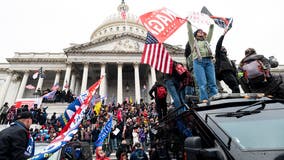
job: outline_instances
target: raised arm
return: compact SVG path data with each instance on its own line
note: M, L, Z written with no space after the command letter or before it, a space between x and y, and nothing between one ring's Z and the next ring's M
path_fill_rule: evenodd
M213 35L214 25L215 24L211 24L209 28L209 33L208 31L207 39L205 39L209 42L207 43L210 43Z
M190 21L187 21L188 36L189 43L192 50L194 43L194 37L192 29L192 25Z

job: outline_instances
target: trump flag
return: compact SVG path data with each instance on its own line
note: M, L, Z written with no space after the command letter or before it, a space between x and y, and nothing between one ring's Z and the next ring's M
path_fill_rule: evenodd
M180 26L186 22L186 19L181 18L179 17L174 13L170 10L166 8L163 8L158 10L146 13L140 16L139 18L147 30L153 34L153 36L157 38L160 43L162 43L176 31Z
M76 111L87 98L91 96L92 97L95 91L99 86L103 78L102 76L100 80L99 80L94 84L87 90L79 95L72 103L70 103L65 111L58 119L62 127L64 127L71 118Z

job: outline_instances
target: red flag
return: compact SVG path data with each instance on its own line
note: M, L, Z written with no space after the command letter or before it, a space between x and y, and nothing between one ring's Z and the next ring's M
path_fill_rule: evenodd
M180 26L186 22L186 20L176 16L176 14L166 8L162 8L162 9L151 12L149 12L140 16L139 18L148 31L152 33L158 40L161 44L162 43L177 30Z
M152 36L150 32L148 32L147 35L146 42L144 48L143 55L142 53L141 63L146 64L148 64L153 67L157 70L162 72L164 73L171 74L172 72L173 61L170 55L164 47L162 43L158 43L157 39L154 39L156 38Z
M121 16L123 20L126 20L126 11L124 10L121 11Z

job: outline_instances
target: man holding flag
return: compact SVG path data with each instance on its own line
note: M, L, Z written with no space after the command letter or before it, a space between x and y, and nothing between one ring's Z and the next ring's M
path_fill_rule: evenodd
M216 76L217 80L221 81L222 80L227 84L232 91L232 93L240 93L239 84L237 74L238 72L235 63L228 58L226 47L222 46L223 40L228 30L227 26L224 30L224 34L220 37L217 43L215 53L215 60L216 58L215 66Z
M96 146L96 159L99 160L107 160L110 158L106 157L106 156L104 152L102 147L103 145L103 143L105 139L108 135L112 129L112 116L110 116L108 121L107 121L105 125L101 131L99 135L97 140L94 143L95 148Z

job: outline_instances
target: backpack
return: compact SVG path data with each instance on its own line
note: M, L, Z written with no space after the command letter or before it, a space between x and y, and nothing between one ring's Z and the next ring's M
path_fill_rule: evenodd
M247 62L246 61L242 67L242 69L244 73L244 78L249 81L249 80L260 77L264 77L264 79L262 80L266 81L266 78L269 77L270 77L270 71L267 69L266 68L263 63L259 60L252 60L254 61Z
M167 96L167 92L165 87L164 86L161 86L157 87L157 98L162 99L160 98L165 98Z

